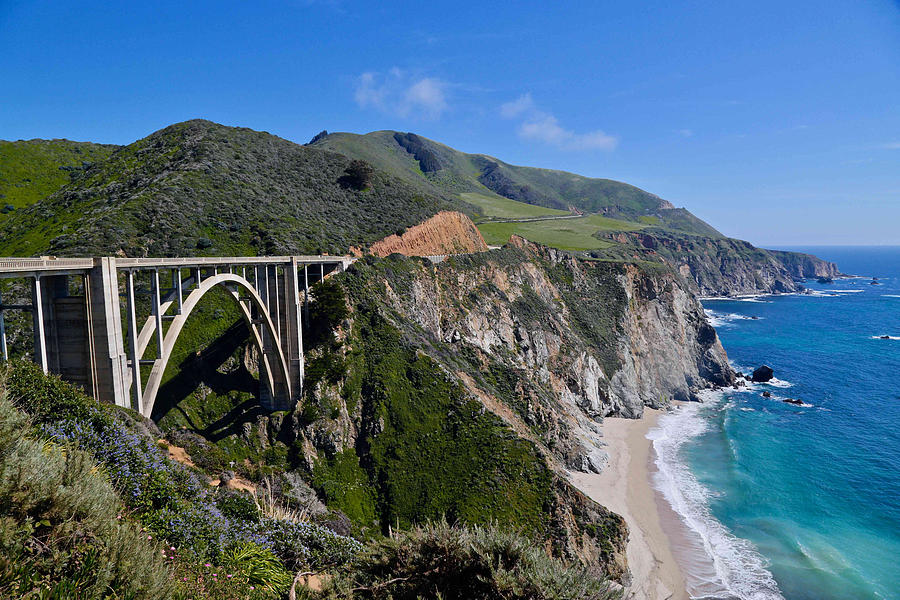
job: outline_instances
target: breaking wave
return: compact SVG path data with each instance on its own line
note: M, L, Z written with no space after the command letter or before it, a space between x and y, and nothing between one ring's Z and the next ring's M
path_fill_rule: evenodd
M719 595L746 600L784 600L774 578L767 568L767 563L750 541L735 536L711 514L709 506L710 491L698 481L680 457L680 450L683 444L705 432L709 426L700 414L701 404L690 403L679 407L676 411L662 416L657 426L646 435L652 441L656 454L655 486L690 530L699 535L705 552L712 561L721 591ZM724 395L720 392L707 392L706 402L720 403ZM708 587L709 581L697 582Z

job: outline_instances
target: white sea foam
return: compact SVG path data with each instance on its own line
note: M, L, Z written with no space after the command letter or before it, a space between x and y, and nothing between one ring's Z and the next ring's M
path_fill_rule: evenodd
M772 302L769 300L762 300L761 298L767 297L769 295L750 295L746 296L735 296L713 297L701 297L700 301L736 301L745 302L768 303ZM790 295L788 294L779 294L782 295Z
M865 291L866 290L860 289L832 289L828 291L830 291L834 293L861 293Z
M792 387L793 383L786 381L774 377L769 381L765 384L771 386L781 388L785 388Z
M705 313L710 324L714 327L723 327L728 326L731 322L739 320L760 320L762 318L743 315L735 313L724 313L705 308Z
M840 294L833 290L829 290L825 291L821 290L811 290L806 293L802 295L809 297L840 297Z
M769 571L765 560L750 542L734 535L712 515L709 508L710 490L701 484L680 459L679 450L684 443L707 430L707 424L700 414L701 404L687 404L659 419L658 426L648 433L647 437L652 440L656 455L657 472L654 478L656 487L689 528L701 538L704 550L711 560L724 595L733 596L742 600L783 600L777 584ZM721 402L722 392L706 392L704 400L711 402ZM696 582L707 589L710 582Z
M882 297L895 298L900 298L900 295L894 294L882 294Z
M871 336L871 339L885 339L885 335L883 334L879 335ZM886 339L893 340L900 340L900 336L892 336L888 335Z

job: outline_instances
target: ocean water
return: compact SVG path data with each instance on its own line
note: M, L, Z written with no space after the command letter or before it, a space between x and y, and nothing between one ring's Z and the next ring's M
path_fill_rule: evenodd
M900 247L789 248L806 251L837 263L843 273L866 276L825 285L809 282L814 294L703 301L735 368L747 374L762 363L774 367L776 380L740 391L710 393L703 404L690 403L661 418L659 427L650 433L656 453L655 484L691 532L708 562L687 575L693 596L763 600L900 599ZM784 397L802 400L802 407L784 403ZM871 285L873 275L881 285Z

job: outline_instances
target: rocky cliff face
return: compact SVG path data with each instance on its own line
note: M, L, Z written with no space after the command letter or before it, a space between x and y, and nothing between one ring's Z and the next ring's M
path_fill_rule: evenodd
M479 252L487 250L487 245L474 223L465 214L454 211L443 211L402 233L391 235L373 244L370 249L370 253L383 257L395 253L411 256L429 256Z
M633 257L665 262L677 270L693 284L693 290L701 296L731 296L770 293L796 292L802 289L802 278L837 277L840 273L836 265L808 254L760 249L747 242L730 238L710 238L657 230L643 232L606 234L608 238L625 245Z
M798 278L813 278L826 277L835 278L842 274L835 263L825 261L815 256L803 253L772 250L768 250L768 252L778 259L793 277Z
M675 399L689 400L701 389L734 381L723 349L684 277L663 265L641 265L581 259L518 239L500 250L451 257L441 263L395 256L363 259L331 282L347 294L348 317L312 345L307 358L307 392L303 410L295 417L292 434L312 474L321 474L321 490L366 489L360 497L330 499L365 518L390 523L417 514L411 506L429 506L435 490L421 489L410 506L400 499L410 489L390 482L399 475L419 483L435 477L438 490L464 483L452 496L462 503L440 508L448 514L467 514L499 495L505 498L496 508L502 516L511 504L516 519L542 532L557 553L578 558L622 580L626 578L624 551L627 534L623 520L579 493L566 481L566 470L601 471L606 461L600 425L606 415L640 417L645 406L664 407ZM468 506L465 500L481 486L481 477L465 470L478 462L477 473L490 473L490 499ZM479 453L499 440L508 440L485 456L456 463L455 453ZM493 438L478 438L486 423L493 423Z
M663 267L649 271L632 265L582 260L514 238L512 247L485 254L456 257L435 267L422 266L406 282L385 281L390 308L422 329L430 343L439 343L448 355L470 356L471 369L452 361L449 368L468 373L473 385L513 409L529 430L534 430L569 468L599 469L604 460L593 441L594 423L606 415L640 417L644 406L665 407L673 400L690 400L702 387L731 384L733 378L722 346L686 282L677 274Z

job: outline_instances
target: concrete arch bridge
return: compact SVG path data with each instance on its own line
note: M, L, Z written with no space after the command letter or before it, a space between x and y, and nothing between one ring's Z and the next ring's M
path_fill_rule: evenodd
M238 306L260 357L260 401L267 410L286 410L293 406L302 394L304 370L303 349L303 323L310 284L324 279L328 274L346 269L353 260L352 256L312 256L157 258L0 258L0 278L21 278L31 282L31 304L22 305L0 304L0 359L8 360L7 340L3 315L5 310L28 310L32 315L35 362L46 372L52 372L77 385L98 400L132 408L150 418L172 352L185 323L204 295L214 288L225 288ZM142 278L149 280L149 317L142 319L136 280Z

